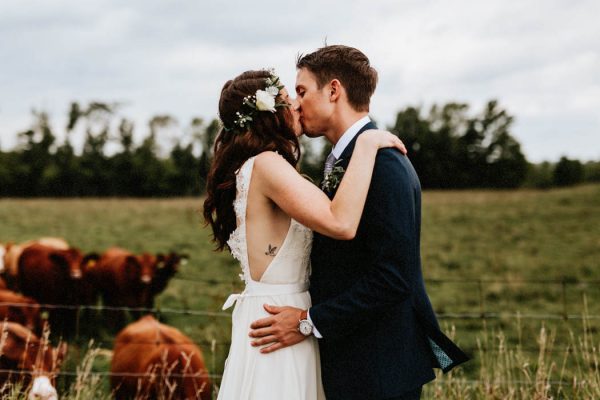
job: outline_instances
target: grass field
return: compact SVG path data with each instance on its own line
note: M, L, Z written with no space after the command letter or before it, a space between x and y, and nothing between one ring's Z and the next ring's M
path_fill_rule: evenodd
M474 360L452 376L428 387L427 398L535 398L520 394L518 384L504 388L482 383L489 379L524 381L525 393L539 384L535 374L528 386L523 362L538 372L549 365L566 363L559 378L549 370L549 382L556 380L572 381L581 365L587 366L588 362L579 360L585 351L575 352L573 347L585 339L598 346L591 336L600 325L600 276L600 185L591 185L567 189L544 191L461 191L424 193L422 239L423 268L432 302L447 330L454 331L457 342L474 356ZM201 344L212 374L220 375L228 347L230 324L228 315L220 312L220 305L231 291L241 289L238 264L228 254L213 253L208 230L202 227L201 199L41 199L37 200L1 199L0 204L0 241L20 241L42 236L60 236L85 251L101 251L109 246L118 245L134 251L166 252L172 250L189 253L190 261L160 297L158 303L162 320L177 327ZM93 318L83 322L66 368L74 369L83 357L90 337L95 337L95 346L110 349L112 336ZM106 371L110 358L102 352L94 358L93 370ZM583 315L584 296L588 303L587 320L563 319L565 315L575 317ZM200 311L193 315L169 312L169 309ZM569 357L565 361L565 354L579 354L579 358ZM72 382L66 378L61 384L65 387ZM552 347L541 348L544 339ZM509 358L516 364L507 365Z

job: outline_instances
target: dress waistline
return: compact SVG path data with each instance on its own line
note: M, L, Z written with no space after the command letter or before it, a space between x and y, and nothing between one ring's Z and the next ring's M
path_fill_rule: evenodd
M247 281L245 290L241 293L237 294L231 294L223 305L222 309L225 310L234 305L236 301L241 300L246 297L271 296L284 295L306 292L309 286L308 282L288 284L276 284L266 283L249 280Z

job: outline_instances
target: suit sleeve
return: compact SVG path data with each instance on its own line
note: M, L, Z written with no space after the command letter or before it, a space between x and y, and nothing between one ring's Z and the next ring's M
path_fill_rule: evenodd
M350 288L338 296L310 308L310 314L315 326L325 338L346 335L359 326L368 322L374 313L393 304L398 304L408 299L411 294L409 266L414 260L416 247L418 253L418 230L416 219L416 210L415 191L407 164L400 160L401 155L393 149L381 150L378 154L361 224L365 230L360 239L364 241L372 265L365 265L365 274Z

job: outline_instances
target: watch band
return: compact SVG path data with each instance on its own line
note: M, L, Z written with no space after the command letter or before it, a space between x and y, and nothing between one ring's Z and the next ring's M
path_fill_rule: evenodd
M301 313L300 320L307 320L308 316L308 310L303 310Z

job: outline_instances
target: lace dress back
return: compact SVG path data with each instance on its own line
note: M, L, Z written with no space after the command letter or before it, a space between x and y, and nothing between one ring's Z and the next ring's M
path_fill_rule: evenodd
M264 272L260 280L261 283L284 284L303 282L307 282L310 272L310 253L312 242L312 231L292 218L287 234L278 252ZM236 180L237 194L233 205L237 220L237 227L231 235L227 243L231 250L233 257L240 262L242 270L241 278L247 283L252 280L250 270L246 237L246 217L248 193L254 164L255 156L245 162L238 172Z

